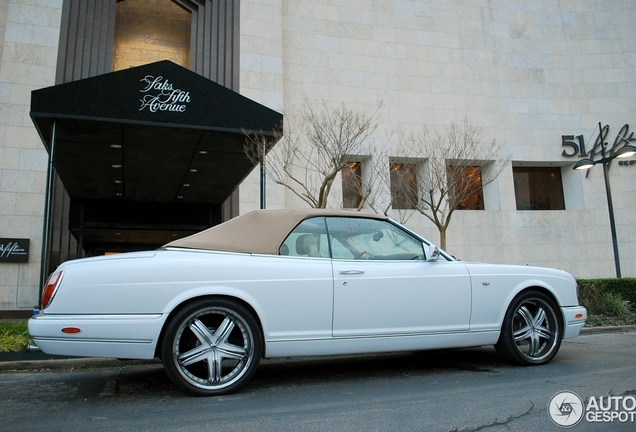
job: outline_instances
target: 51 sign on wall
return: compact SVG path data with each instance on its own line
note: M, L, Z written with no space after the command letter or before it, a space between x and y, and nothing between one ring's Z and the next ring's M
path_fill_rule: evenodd
M617 150L635 141L634 132L629 133L629 125L625 124L616 135L613 143L610 148L607 141L610 131L609 125L603 126L600 122L598 128L599 132L597 136L591 151L587 151L583 135L573 136L575 135L562 135L562 148L563 146L562 156L566 157L589 158L593 160L597 160L613 157ZM621 160L618 165L632 165L636 164L636 160Z

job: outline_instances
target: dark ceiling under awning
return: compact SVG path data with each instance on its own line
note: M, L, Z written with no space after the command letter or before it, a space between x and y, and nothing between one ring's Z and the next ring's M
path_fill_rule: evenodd
M244 153L245 130L271 137L270 147L276 142L275 130L282 127L283 115L169 61L160 62L32 91L30 115L48 151L55 140L53 164L70 197L76 200L111 200L132 202L222 204L254 167Z

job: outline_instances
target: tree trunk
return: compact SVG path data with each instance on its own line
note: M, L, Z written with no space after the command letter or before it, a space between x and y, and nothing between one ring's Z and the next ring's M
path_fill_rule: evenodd
M439 247L444 250L446 250L446 228L437 227L439 228L440 239L440 243Z

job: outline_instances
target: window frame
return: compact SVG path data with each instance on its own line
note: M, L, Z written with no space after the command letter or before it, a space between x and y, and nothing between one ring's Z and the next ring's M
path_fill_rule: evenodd
M561 166L513 166L512 171L515 201L515 206L517 211L553 211L566 210L566 204L562 168ZM555 180L558 181L558 189L551 189L551 194L544 195L539 202L537 198L542 187L544 192L549 184L544 178L540 184L533 184L533 179L532 174L539 174L538 173L555 174ZM525 190L522 191L519 184L521 180L517 175L521 173L527 173L527 195L526 199L528 204L520 202L520 198L525 199L522 195ZM555 204L551 203L553 197Z
M471 164L455 163L449 162L447 165L447 178L449 199L452 201L456 200L457 193L453 189L459 182L457 175L461 173L462 185L461 189L469 193L471 189L476 189L470 195L459 201L455 203L455 210L473 210L480 211L485 210L484 190L483 181L483 166L478 164ZM477 178L476 186L471 185L476 183L464 179ZM477 175L468 175L469 170L473 171L478 170ZM452 180L449 176L453 176Z
M363 198L361 193L363 185L362 169L363 165L362 160L352 160L346 163L348 164L341 171L342 197L342 206L346 209L358 209L362 203ZM354 187L349 187L347 179L353 177L352 183L356 182ZM355 202L355 206L348 206L349 202ZM346 197L347 192L356 197ZM352 165L357 168L357 172L354 172ZM345 173L351 173L346 175Z
M428 257L428 243L418 236L389 220L340 216L315 216L302 220L287 236L279 247L279 255L294 257L319 258L329 258L335 260L403 261L426 261ZM320 255L312 255L304 251L300 252L298 243L305 235L313 235L318 237L317 245ZM353 224L353 229L347 230L341 228L347 224ZM349 234L342 237L337 236L338 231ZM347 255L339 254L335 249L342 249ZM376 252L386 249L387 253L381 255ZM369 238L360 238L360 236L369 236ZM398 251L389 251L392 247ZM376 248L370 247L377 243Z
M419 200L418 189L419 165L417 161L413 160L396 160L389 161L389 183L391 198L391 207L396 210L412 210L416 209ZM394 180L398 172L407 174L400 174L403 178ZM405 184L407 180L409 184Z
M330 242L326 223L325 216L312 216L303 220L289 232L281 244L278 249L278 255L293 257L318 258L331 258L332 254ZM316 245L321 253L320 257L298 252L298 239L302 236L307 234L313 235L319 237L316 241ZM315 224L313 229L302 229L306 227L312 228L310 224L319 222L322 227ZM325 243L320 240L321 235L325 237ZM326 243L326 251L322 248ZM325 252L326 256L321 255ZM297 253L292 253L293 250Z

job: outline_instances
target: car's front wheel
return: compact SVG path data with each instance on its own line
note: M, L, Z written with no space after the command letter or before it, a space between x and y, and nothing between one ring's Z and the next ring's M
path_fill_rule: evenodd
M260 328L251 313L242 306L232 301L220 299L203 299L192 303L181 310L171 319L167 325L161 348L162 361L169 377L179 388L196 395L207 396L224 394L234 391L251 377L259 364L262 353L262 338Z
M499 339L495 346L498 353L507 360L516 363L526 365L539 365L547 363L554 358L560 348L562 331L562 320L559 309L551 298L540 292L532 290L520 293L511 303L504 319Z

